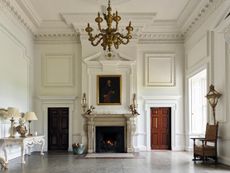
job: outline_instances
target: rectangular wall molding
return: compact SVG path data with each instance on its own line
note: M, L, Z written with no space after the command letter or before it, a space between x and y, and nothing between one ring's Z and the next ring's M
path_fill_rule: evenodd
M74 75L73 70L74 72L73 59L74 54L46 54L43 56L42 63L42 76L43 86L54 86L52 87L59 86L73 86L74 83L73 78L74 80Z
M149 53L147 54L145 54L145 86L163 86L161 87L168 86L175 86L175 54L161 53L162 54Z

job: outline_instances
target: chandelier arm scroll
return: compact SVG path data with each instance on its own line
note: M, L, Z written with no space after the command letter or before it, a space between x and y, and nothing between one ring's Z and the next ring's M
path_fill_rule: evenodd
M128 34L125 36L119 33L114 34L116 35L116 37L119 41L120 42L125 45L129 43L129 35ZM124 39L127 41L122 40Z
M103 38L102 36L95 44L92 40L91 43L93 46L97 46L101 41Z
M103 34L100 33L100 34L95 35L95 37L92 36L91 39L88 40L90 40L92 45L95 46L96 46L100 43L103 38ZM100 39L98 41L97 40L95 44L94 41L98 38ZM99 38L99 37L100 37L101 38Z
M120 38L117 39L121 42L121 43L125 45L129 43L129 39L125 38L123 38L127 40L125 41Z

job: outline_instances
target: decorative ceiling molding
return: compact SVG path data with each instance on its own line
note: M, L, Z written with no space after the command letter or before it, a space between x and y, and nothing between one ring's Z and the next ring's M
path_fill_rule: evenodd
M79 36L75 33L39 33L34 36L34 39L37 44L40 43L55 43L59 44L72 43L80 43L80 41Z
M222 19L218 24L215 29L217 32L221 32L226 33L224 32L229 32L230 28L230 13L229 8L226 13L223 15ZM229 5L230 7L230 2Z
M134 28L135 27L144 27L144 26L153 24L154 20L156 16L156 13L119 13L119 14L121 17L121 21L119 21L119 27L123 26L127 26L128 22L131 21ZM96 27L97 25L96 21L95 23L95 18L97 14L93 13L62 13L61 16L67 25L70 25L79 26L80 28L84 27L84 29L87 25L87 23L90 23L91 26Z
M118 4L122 4L127 2L131 0L114 0L111 2L115 5L116 4L117 5ZM106 5L107 7L108 3L106 0L92 0L94 1L98 4L102 5Z
M17 2L21 8L22 8L25 13L34 24L38 27L40 26L42 20L41 19L36 11L33 6L30 0L17 0Z
M28 0L0 0L0 3L4 9L8 10L9 12L29 30L33 33L36 33L37 31L37 27L40 23L39 22L41 21L33 8L31 4Z
M184 35L180 33L141 33L139 36L139 43L156 43L154 42L163 43L183 43L184 41Z
M203 0L201 1L193 0L196 1L197 5L196 6L195 2L191 2L191 0L190 1L190 3L186 6L187 10L184 10L178 19L178 27L182 29L181 30L182 34L186 37L196 30L217 8L226 0ZM189 15L188 11L192 12ZM183 16L183 15L188 17L180 17ZM194 10L191 10L192 9Z
M38 29L38 33L34 33L34 38L36 42L40 42L45 41L45 42L54 41L58 41L75 42L79 42L79 38L77 33L75 32L71 26L68 26L62 21L48 20L50 21L43 21Z
M180 27L184 26L188 19L199 4L202 1L198 0L189 0L185 7L178 17L177 21L177 25Z

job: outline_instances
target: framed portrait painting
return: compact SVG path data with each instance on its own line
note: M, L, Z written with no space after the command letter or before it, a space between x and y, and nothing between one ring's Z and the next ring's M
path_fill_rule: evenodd
M121 103L121 75L98 75L97 78L97 104L100 105L120 105Z

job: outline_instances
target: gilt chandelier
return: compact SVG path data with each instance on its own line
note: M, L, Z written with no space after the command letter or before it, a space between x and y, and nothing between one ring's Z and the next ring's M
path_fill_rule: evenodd
M85 30L88 34L89 38L88 40L90 41L93 46L98 46L100 43L104 50L108 50L110 53L112 45L117 49L118 49L120 44L124 44L124 45L128 44L131 38L132 38L131 31L133 31L133 27L131 26L131 22L129 22L129 24L126 28L127 32L126 35L122 35L124 34L118 32L118 23L121 19L121 18L118 14L118 12L112 14L112 9L110 5L110 0L108 0L107 14L103 13L104 20L106 21L107 27L108 28L104 29L101 26L102 21L103 23L103 18L101 17L99 12L98 11L98 15L95 19L96 24L97 22L99 33L93 36L92 31L93 33L93 28L91 27L89 23ZM113 20L115 23L115 28L113 25Z

